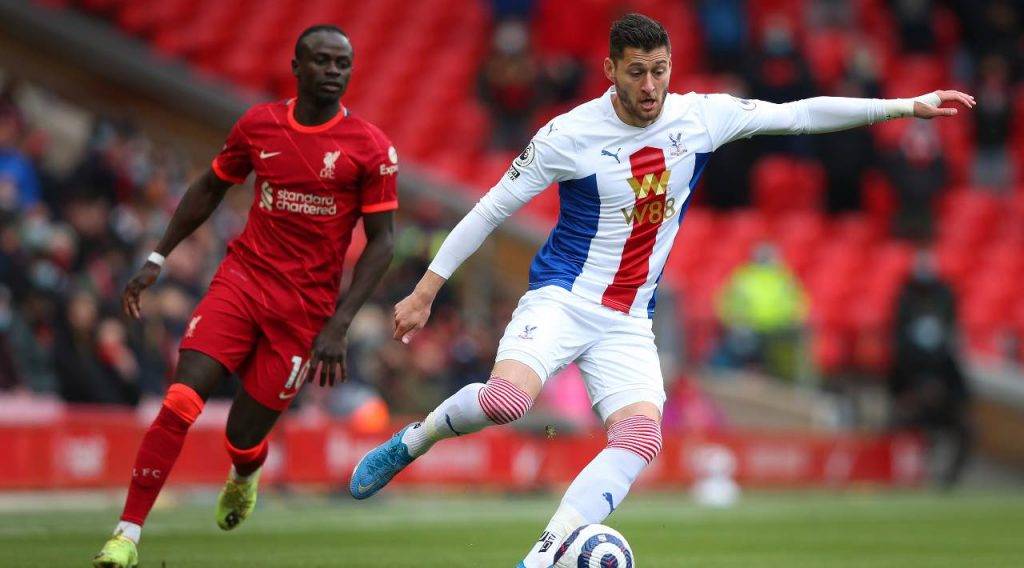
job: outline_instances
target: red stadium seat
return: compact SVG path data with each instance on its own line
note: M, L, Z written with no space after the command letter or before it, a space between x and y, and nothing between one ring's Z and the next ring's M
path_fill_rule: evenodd
M830 92L844 76L849 52L850 39L846 31L827 29L812 33L807 39L805 50L812 73L818 86L825 92Z
M690 282L699 276L707 262L708 256L712 254L711 249L717 237L719 232L716 228L715 215L708 211L697 208L691 208L687 213L666 266L666 280L674 282Z
M771 216L794 211L818 210L821 206L825 182L824 172L820 164L796 160L782 156L768 156L758 161L751 174L754 200L759 209Z
M172 27L181 25L196 10L196 0L165 0L161 2L138 1L125 3L118 17L118 23L125 29L134 34L148 37L157 29L163 27Z
M539 0L534 10L532 36L535 47L540 54L566 53L583 59L594 52L594 45L608 40L594 33L594 29L603 29L610 18L611 2L607 0L584 0L577 2L565 2L558 0Z
M843 370L848 364L850 357L849 343L846 339L845 335L839 328L825 327L816 331L812 338L811 350L813 359L818 372L825 376L833 375Z
M938 56L915 55L903 55L894 63L888 71L886 82L887 97L912 97L933 90L935 85L949 84L949 64Z
M850 213L837 218L833 223L833 235L835 239L843 241L855 247L873 247L885 231L885 227L880 225L865 215L856 213Z
M895 192L886 175L876 169L870 169L862 175L862 199L865 212L871 219L873 223L885 225L889 223L898 206L895 196Z
M954 51L961 38L961 26L955 14L945 6L935 6L933 9L933 16L932 25L936 37L936 41L943 54L949 54Z

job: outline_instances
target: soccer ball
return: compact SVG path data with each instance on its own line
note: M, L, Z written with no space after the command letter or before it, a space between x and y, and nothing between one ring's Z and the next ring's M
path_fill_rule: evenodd
M632 551L624 536L608 526L597 524L580 526L562 542L555 555L553 568L633 568L634 564Z

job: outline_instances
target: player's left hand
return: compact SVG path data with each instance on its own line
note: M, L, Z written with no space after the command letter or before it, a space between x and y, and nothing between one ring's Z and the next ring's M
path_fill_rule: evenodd
M937 117L943 117L954 116L958 113L958 109L950 107L938 107L918 101L914 101L914 115L916 118L931 119ZM940 99L940 104L950 102L957 102L969 109L973 108L976 104L974 97L965 93L953 90L938 90L934 92Z
M333 386L346 380L346 375L347 327L342 327L328 322L315 339L309 360L308 369L308 378L310 382L318 382L321 387L326 385Z

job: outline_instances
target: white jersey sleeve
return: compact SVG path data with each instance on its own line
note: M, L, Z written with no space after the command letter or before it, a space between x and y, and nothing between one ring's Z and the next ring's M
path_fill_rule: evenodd
M447 279L470 256L475 252L494 229L531 199L553 183L571 179L575 171L575 145L572 138L557 128L553 120L540 130L526 148L514 161L500 181L492 188L456 226L442 244L429 267L431 271Z
M916 100L934 105L939 105L938 95L930 93L913 99L876 99L833 97L818 97L780 104L757 100L741 99L723 94L709 94L702 97L704 119L714 150L731 141L756 135L791 134L809 134L831 132L869 125L881 121L913 115L913 105Z

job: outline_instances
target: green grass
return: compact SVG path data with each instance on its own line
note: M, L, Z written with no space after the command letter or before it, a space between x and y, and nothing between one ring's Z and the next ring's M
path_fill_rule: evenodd
M728 510L705 510L692 505L685 497L665 494L633 496L607 522L627 535L641 567L792 567L1024 566L1024 494L889 494L778 493L747 496L739 506ZM367 502L266 497L254 517L234 533L221 533L213 523L212 498L205 494L201 504L184 504L155 511L147 525L140 553L143 566L173 568L189 566L244 567L256 566L449 567L513 567L536 538L556 504L558 496L511 498L482 496L420 497L391 494ZM116 510L0 513L0 566L85 566L104 541L116 519Z

